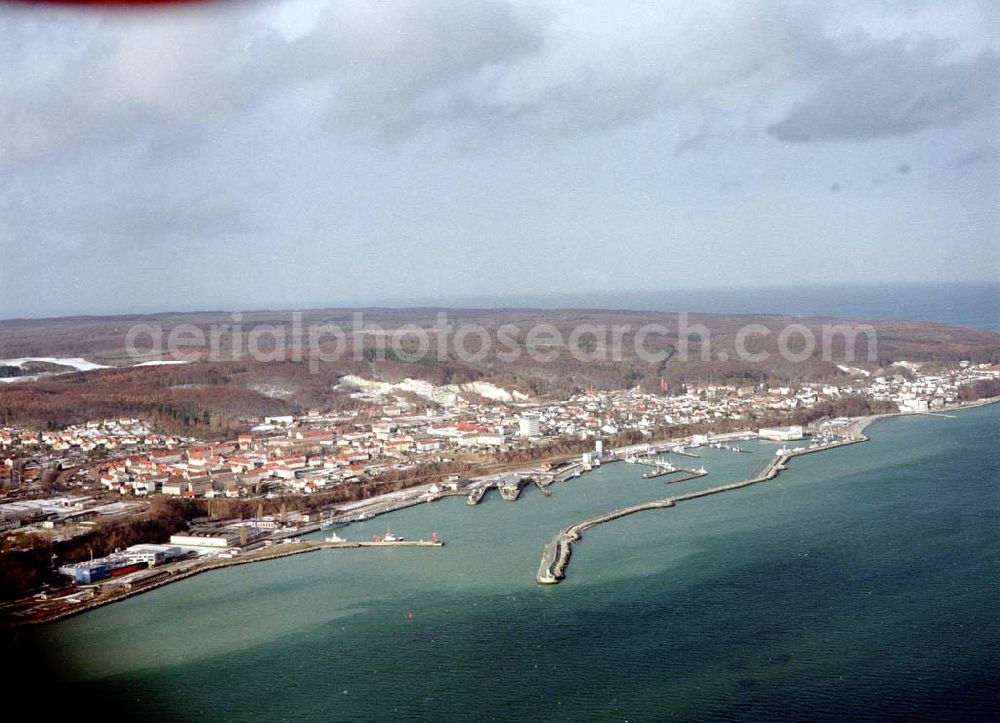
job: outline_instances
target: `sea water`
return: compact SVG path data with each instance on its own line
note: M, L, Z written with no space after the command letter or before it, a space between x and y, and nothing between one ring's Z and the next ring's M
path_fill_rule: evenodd
M528 487L517 503L504 502L494 491L476 508L458 496L339 529L343 537L366 540L389 529L408 538L427 538L436 530L446 542L445 548L327 550L215 571L23 634L19 645L43 652L54 694L104 711L154 719L541 720L992 718L1000 717L1000 404L943 417L913 416L882 420L869 427L870 442L793 459L777 480L620 519L588 530L575 548L565 581L541 587L534 580L544 542L565 525L615 508L748 477L773 456L777 444L744 443L749 454L702 448L700 459L672 458L677 465L708 467L709 477L676 484L640 478L645 467L618 462L554 487L549 498Z

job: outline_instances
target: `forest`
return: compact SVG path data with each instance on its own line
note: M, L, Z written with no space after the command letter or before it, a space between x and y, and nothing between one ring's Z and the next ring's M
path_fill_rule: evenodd
M348 409L359 404L335 385L346 373L392 383L411 377L439 385L484 381L540 399L560 399L589 389L610 390L638 387L652 393L680 393L690 383L795 384L805 381L845 381L848 377L838 364L876 370L900 361L953 363L959 360L1000 363L1000 334L919 322L869 322L877 343L870 349L868 335L832 335L828 349L821 344L796 362L777 354L780 331L793 323L808 329L819 339L836 320L750 315L691 315L685 326L706 329L709 335L679 334L673 315L621 311L447 310L452 324L476 324L495 340L502 326L519 349L542 323L556 330L566 342L577 329L623 327L620 358L609 358L600 333L577 334L577 350L595 355L581 360L566 343L549 348L551 358L541 361L524 354L512 360L502 358L497 344L480 356L461 355L445 345L446 353L413 358L417 343L402 332L396 349L375 332L352 336L341 358L326 362L311 360L302 348L265 347L269 360L255 360L240 352L236 334L223 335L215 350L208 345L183 349L187 363L167 366L135 366L126 352L128 329L135 324L154 325L168 335L183 324L210 339L213 330L232 322L229 314L213 313L128 317L0 321L0 359L30 356L77 356L112 368L42 377L33 383L0 384L0 424L57 427L87 419L132 416L151 420L164 431L214 439L228 437L265 415L296 414L311 408ZM365 310L365 324L389 332L403 328L420 329L434 342L439 309ZM261 312L245 315L242 335L264 328L274 338L294 339L293 324L288 313ZM300 324L334 324L348 329L355 310L303 311ZM769 356L755 363L736 353L738 334L753 323L768 331L751 337L743 351ZM660 324L669 331L644 337L636 332L645 324ZM645 360L639 350L659 354L655 361Z

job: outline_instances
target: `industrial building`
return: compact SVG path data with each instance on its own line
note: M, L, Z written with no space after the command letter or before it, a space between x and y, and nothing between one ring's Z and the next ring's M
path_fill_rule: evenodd
M169 545L147 544L141 544L129 547L122 553L131 563L145 563L151 567L169 562L182 556L183 553L180 547Z
M146 562L134 562L126 555L119 553L81 563L63 566L58 569L61 574L74 578L80 584L91 584L106 579L123 576L148 567Z
M170 541L171 545L196 548L203 547L220 549L239 545L241 541L241 535L239 531L229 530L221 530L201 533L192 531L184 534L176 534L171 536Z

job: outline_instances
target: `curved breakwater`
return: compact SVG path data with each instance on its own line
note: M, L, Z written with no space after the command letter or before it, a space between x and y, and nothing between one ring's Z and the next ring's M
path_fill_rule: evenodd
M875 417L857 421L850 429L847 436L842 440L819 446L791 450L774 458L758 475L741 481L618 509L574 524L560 530L544 547L536 579L539 584L556 584L564 578L572 555L572 545L582 540L582 533L591 527L643 511L674 507L677 503L736 490L775 478L786 466L787 462L793 457L824 451L868 440L862 431Z

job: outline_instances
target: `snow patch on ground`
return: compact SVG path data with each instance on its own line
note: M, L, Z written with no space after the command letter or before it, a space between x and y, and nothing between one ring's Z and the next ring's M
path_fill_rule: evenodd
M518 391L512 392L488 382L471 382L459 385L450 385L438 386L423 380L407 378L396 384L367 379L356 375L346 375L338 380L340 385L370 393L385 396L400 392L408 392L425 399L447 405L453 404L460 399L462 392L475 394L496 401L504 402L525 401L530 397Z
M506 402L525 401L529 400L529 396L518 391L509 391L503 388L487 382L481 382L477 381L464 384L457 386L460 391L470 392L495 401Z
M838 369L848 374L856 375L860 375L866 377L870 377L870 372L866 370L858 368L837 364Z
M25 363L32 362L40 362L56 364L71 367L78 371L89 371L110 368L106 365L97 364L81 358L30 357L13 359L0 360L0 365L11 366L22 368Z
M254 385L250 385L250 389L266 397L274 399L286 399L292 396L295 392L294 388L271 384L258 384Z

